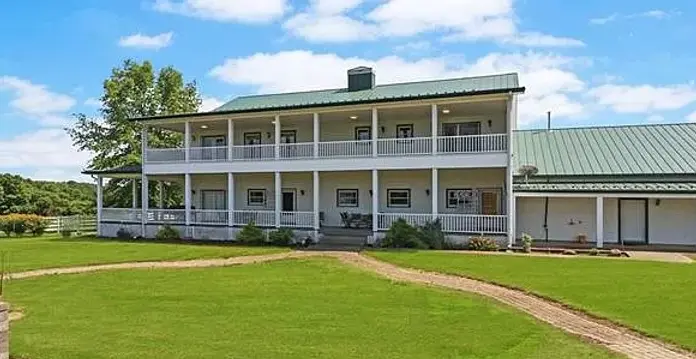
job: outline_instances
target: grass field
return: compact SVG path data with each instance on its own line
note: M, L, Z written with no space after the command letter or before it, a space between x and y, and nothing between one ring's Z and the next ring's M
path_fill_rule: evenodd
M500 306L480 297L449 291L391 282L327 258L321 259L291 260L237 267L176 270L135 270L46 277L14 281L8 287L7 299L15 306L23 308L26 317L12 323L11 350L13 357L38 359L125 358L453 358L612 358L613 354L574 338L513 309Z
M674 342L696 351L696 336L691 328L696 328L696 316L694 312L696 296L696 264L663 263L595 258L554 258L494 255L483 255L426 251L408 251L398 252L377 251L368 253L373 257L403 266L473 277L521 288L543 295L603 317L608 318L652 335Z
M5 253L7 258L6 271L15 272L43 268L134 261L161 260L179 260L205 258L218 258L279 252L286 250L281 248L261 247L248 247L229 245L210 245L176 244L145 242L122 242L114 240L103 240L92 237L70 238L65 239L58 237L41 237L37 238L0 238L0 253Z

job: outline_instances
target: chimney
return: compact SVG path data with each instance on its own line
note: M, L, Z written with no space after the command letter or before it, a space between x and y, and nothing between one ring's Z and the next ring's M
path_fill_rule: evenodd
M368 90L374 88L375 84L375 74L370 67L361 66L348 70L348 91L351 92L355 91Z

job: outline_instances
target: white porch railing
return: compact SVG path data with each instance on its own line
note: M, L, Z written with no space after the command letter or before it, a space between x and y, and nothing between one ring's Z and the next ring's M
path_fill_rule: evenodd
M473 153L496 152L503 152L507 150L508 139L506 134L487 134L485 135L455 136L448 136L438 137L438 143L437 147L438 153L444 154L451 153Z
M432 153L432 138L426 137L420 138L400 138L378 139L378 155L382 156L417 155L430 154Z
M443 231L453 233L470 233L474 234L478 233L487 234L503 234L507 233L507 216L503 215L476 215L454 214L438 214L438 218L440 219ZM387 213L386 213L380 213L378 216L378 230L388 230L392 224L401 218L413 226L421 226L434 218L432 214Z
M289 159L293 159L310 158L314 157L314 144L311 142L307 143L297 143L281 144L279 149L281 158Z
M234 225L245 225L253 221L257 226L266 227L271 227L275 226L275 211L266 211L244 210L234 210Z
M108 222L128 222L141 223L142 213L141 209L123 208L102 208L101 220Z
M220 146L218 147L191 147L189 150L189 157L190 161L195 162L217 162L226 161L228 156L228 146Z
M255 145L233 146L232 151L232 156L231 160L267 160L275 158L275 144L266 144L264 145Z
M314 228L314 212L300 212L296 211L294 212L281 212L281 226L285 227L308 228Z
M471 233L494 234L503 234L507 233L507 225L508 219L506 215L472 215L450 214L439 214L438 216L441 220L443 231L457 233Z
M146 149L145 158L145 163L155 163L178 162L185 162L185 148L155 149L151 149Z
M147 213L147 222L160 223L185 224L185 210L181 209L150 209Z
M228 218L229 212L226 210L191 210L191 222L194 224L201 224L224 225L228 225Z
M391 227L393 223L400 219L403 219L410 224L414 226L419 226L423 225L428 221L432 220L432 214L421 214L399 213L378 213L378 221L377 230L387 230Z
M362 141L342 141L320 142L319 144L319 157L323 158L340 157L368 157L372 156L372 141L368 140Z

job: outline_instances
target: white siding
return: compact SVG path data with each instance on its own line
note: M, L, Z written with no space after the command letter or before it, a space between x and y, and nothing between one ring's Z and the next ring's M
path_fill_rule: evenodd
M557 198L549 198L548 224L549 240L562 241L575 241L578 234L583 233L587 235L588 241L595 241L596 221L595 209L596 203L594 198ZM537 239L544 239L544 197L524 197L517 199L516 214L516 222L517 238L521 237L524 232Z
M420 214L431 213L431 196L426 194L426 189L430 190L431 184L431 170L402 171L396 170L394 171L380 171L379 175L380 195L380 213L416 213ZM389 208L387 196L388 189L411 189L411 208Z
M658 207L655 199L650 199L648 206L648 222L649 244L681 244L696 245L696 200L684 199L661 199Z
M274 173L253 173L251 174L235 174L235 210L275 210L274 181ZM265 206L248 206L247 195L249 189L262 189L266 191L266 202Z
M371 189L371 172L365 171L356 171L352 172L328 172L320 173L320 211L324 213L325 218L323 224L326 226L342 226L340 215L341 212L359 213L367 214L372 212L372 198L369 193ZM336 207L336 193L337 189L358 189L359 193L358 207Z
M447 189L478 188L498 188L501 192L501 196L505 196L504 190L505 176L506 172L504 168L497 168L495 169L453 169L439 170L439 196L438 200L439 208L439 213L457 213L458 209L447 208L446 193ZM504 206L502 206L501 211L504 211Z

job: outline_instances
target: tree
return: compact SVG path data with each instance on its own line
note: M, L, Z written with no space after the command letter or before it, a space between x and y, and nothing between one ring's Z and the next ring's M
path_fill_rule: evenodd
M165 67L156 74L151 62L138 63L132 60L126 60L121 67L114 68L110 77L103 84L104 92L100 99L102 106L100 110L101 118L91 118L84 114L75 114L77 121L73 128L66 129L78 150L93 152L93 156L89 163L89 167L97 170L129 165L137 165L141 163L141 125L128 119L148 116L197 112L201 102L195 82L184 83L182 74L172 67ZM130 181L122 180L110 180L105 187L105 199L112 205L123 207L129 206L131 201L131 192ZM176 147L181 145L182 140L181 135L159 129L148 129L148 147L159 148ZM181 186L167 185L164 190L166 203L170 204L179 203L182 195ZM150 202L156 204L157 191L150 191Z

